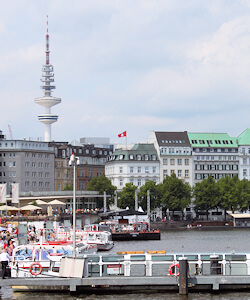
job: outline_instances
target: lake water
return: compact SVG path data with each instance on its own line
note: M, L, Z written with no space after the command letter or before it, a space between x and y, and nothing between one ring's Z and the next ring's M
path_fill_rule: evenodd
M163 231L161 234L161 241L137 241L115 242L115 247L108 253L115 253L119 251L133 251L166 250L166 252L177 253L193 253L204 252L208 253L219 252L250 252L250 229L238 229L214 230L202 228L203 229L188 229L168 231ZM46 299L51 300L52 296L53 300L66 299L71 300L75 299L98 300L115 299L120 300L124 299L135 300L156 300L160 299L179 300L189 299L196 300L206 299L221 300L230 300L239 299L243 300L250 299L250 292L220 293L222 294L195 293L191 293L187 296L181 296L176 293L138 293L124 294L88 295L82 294L75 296L65 293L13 293L11 288L2 288L0 291L0 299L10 300L17 299L25 300L36 299Z

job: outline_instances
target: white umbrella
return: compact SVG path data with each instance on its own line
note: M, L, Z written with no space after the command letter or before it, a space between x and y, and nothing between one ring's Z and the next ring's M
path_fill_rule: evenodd
M14 210L14 211L18 211L18 208L17 208L13 206L3 205L4 206L0 206L0 211L7 211L5 210L9 211Z
M24 210L22 211L29 210L34 210L43 209L41 207L33 205L27 205L25 206L20 208L20 210Z
M30 202L27 204L33 204L34 201L35 201L37 205L47 205L48 203L42 200L38 199L39 200L35 200Z
M65 203L60 201L56 199L48 203L48 205L65 205Z

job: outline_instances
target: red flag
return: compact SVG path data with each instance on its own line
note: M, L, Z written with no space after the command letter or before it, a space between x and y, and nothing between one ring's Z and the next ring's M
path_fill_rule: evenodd
M126 131L125 131L120 134L118 134L119 139L121 137L126 137Z

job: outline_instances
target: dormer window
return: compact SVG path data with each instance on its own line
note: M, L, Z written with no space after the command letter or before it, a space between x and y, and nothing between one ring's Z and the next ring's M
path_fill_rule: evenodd
M139 153L137 156L137 160L141 160L141 155Z
M149 156L147 154L144 156L145 160L148 160L149 158Z
M133 160L134 159L134 155L132 154L130 154L129 157L130 160Z
M124 155L122 154L120 154L119 157L120 160L123 160Z
M156 160L156 155L152 155L152 160Z

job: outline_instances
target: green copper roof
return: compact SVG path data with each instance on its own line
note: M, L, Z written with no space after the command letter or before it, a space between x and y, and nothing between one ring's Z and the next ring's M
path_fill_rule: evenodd
M226 133L188 133L189 140L193 148L194 147L214 147L223 148L234 147L238 147L237 143L236 138L231 137Z
M158 160L158 157L157 152L153 144L135 144L132 148L128 150L124 149L118 149L115 151L113 153L108 159L108 161L117 160L124 160L122 161L131 160L140 160L142 161L147 160L151 161L154 160Z
M237 139L238 139L238 145L250 145L250 128L247 129L242 133L239 135Z

